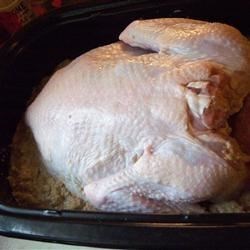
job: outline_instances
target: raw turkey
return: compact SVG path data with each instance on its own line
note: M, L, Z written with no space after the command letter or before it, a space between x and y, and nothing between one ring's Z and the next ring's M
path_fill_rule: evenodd
M166 211L171 212L192 210L198 202L209 200L223 200L237 194L244 186L248 177L247 166L250 157L241 150L236 140L230 136L231 130L227 119L242 108L244 99L250 91L250 46L248 40L236 29L228 25L181 18L164 18L151 20L134 21L120 34L120 41L106 46L100 47L80 56L69 65L55 73L32 104L27 108L26 121L32 131L39 148L44 163L51 174L62 181L72 193L88 201L96 208L107 211L158 212Z

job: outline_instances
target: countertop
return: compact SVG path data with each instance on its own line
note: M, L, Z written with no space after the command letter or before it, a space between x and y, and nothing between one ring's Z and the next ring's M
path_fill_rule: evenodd
M51 243L47 243L43 242L26 240L10 238L6 237L0 236L0 250L60 250L90 250L103 249L101 248L97 248L81 246L77 246L61 244ZM105 249L109 250L106 248L105 248Z

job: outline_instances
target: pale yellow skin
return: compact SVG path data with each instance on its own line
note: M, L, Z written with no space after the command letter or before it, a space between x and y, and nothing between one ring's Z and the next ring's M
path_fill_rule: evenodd
M63 181L68 189L80 197L86 199L97 208L110 211L131 211L150 212L170 210L175 211L200 201L227 197L241 188L247 176L245 162L250 159L240 151L237 144L229 135L230 130L227 124L227 117L240 110L244 98L250 90L249 77L249 42L236 30L223 24L209 24L204 22L184 19L159 19L133 22L121 35L120 39L124 41L98 48L79 57L66 67L56 72L26 112L26 120L31 129L38 144L44 162L50 173Z

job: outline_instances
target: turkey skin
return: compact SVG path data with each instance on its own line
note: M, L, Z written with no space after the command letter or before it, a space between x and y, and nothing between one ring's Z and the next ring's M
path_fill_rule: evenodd
M245 184L248 177L247 164L250 158L247 154L242 152L236 140L230 136L231 129L227 122L229 117L241 109L245 98L250 92L250 46L248 40L236 29L227 25L180 18L164 18L148 20L134 21L121 33L119 42L94 49L77 58L67 66L55 73L27 110L25 115L26 121L32 132L41 154L42 159L49 173L61 180L72 193L88 201L98 209L106 211L144 212L183 211L188 208L192 209L199 202L207 200L217 200L226 199L240 191Z

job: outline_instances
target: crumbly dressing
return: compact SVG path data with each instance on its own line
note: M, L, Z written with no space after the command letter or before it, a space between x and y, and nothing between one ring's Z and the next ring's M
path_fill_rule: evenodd
M13 192L14 197L21 206L36 208L66 209L83 210L93 210L90 205L85 202L81 199L73 195L67 190L62 182L56 179L49 174L44 166L40 157L39 151L34 141L32 134L22 120L18 127L13 141L11 163L12 167L11 168L9 179Z

